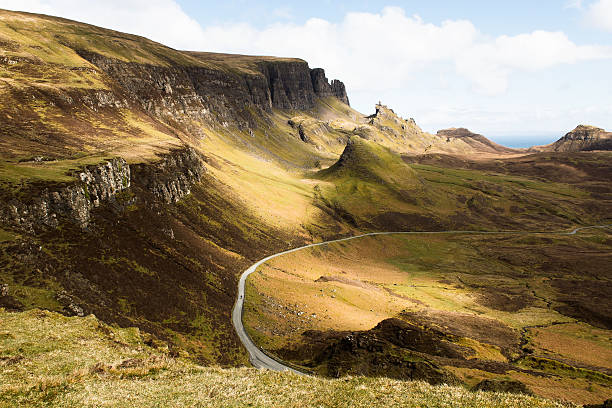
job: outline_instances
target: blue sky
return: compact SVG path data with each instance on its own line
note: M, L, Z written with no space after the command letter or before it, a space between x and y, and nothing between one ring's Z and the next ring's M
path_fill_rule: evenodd
M299 57L318 67L325 68L329 77L343 80L347 86L352 105L364 113L372 112L374 104L380 100L405 117L412 117L426 130L432 132L450 126L464 126L508 145L518 146L551 142L581 122L612 129L612 0L464 1L338 1L316 0L295 2L274 0L258 1L130 0L0 0L0 7L56 15L146 36L176 48L224 52Z
M341 21L347 12L364 12L377 13L385 6L399 6L411 14L418 14L426 21L438 24L447 19L469 19L482 30L492 35L515 34L536 30L563 30L585 40L589 38L595 39L602 34L596 30L583 30L575 8L568 7L572 3L550 0L527 1L523 0L508 1L458 0L418 1L344 1L318 0L294 2L272 0L255 2L251 1L204 2L191 0L178 1L185 11L204 25L232 22L248 22L256 26L261 27L281 21L290 21L300 24L313 17L323 18L333 22Z

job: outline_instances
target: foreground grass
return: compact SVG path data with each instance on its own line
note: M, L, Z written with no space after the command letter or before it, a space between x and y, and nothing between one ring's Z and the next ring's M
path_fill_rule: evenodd
M135 328L121 329L105 325L92 316L68 318L52 312L38 310L16 313L0 310L0 407L27 406L98 407L116 406L127 407L153 406L176 407L188 406L225 407L247 406L264 407L302 407L306 406L327 407L368 407L372 406L405 407L560 407L569 405L534 397L501 393L471 392L459 387L445 386L435 387L423 382L398 381L382 378L348 377L334 380L242 368L228 369L201 367L181 357L172 357L167 348L157 342L149 340Z

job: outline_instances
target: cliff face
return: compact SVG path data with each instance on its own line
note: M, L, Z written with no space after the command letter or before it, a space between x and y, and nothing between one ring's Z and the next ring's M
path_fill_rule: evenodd
M330 85L325 75L325 71L320 68L315 68L310 71L314 91L318 96L323 97L333 96L335 97L344 103L350 106L349 100L346 91L344 84L338 80L333 80Z
M16 199L9 200L0 206L0 222L30 231L40 227L56 227L59 223L59 219L64 217L68 218L84 228L88 225L92 209L99 206L103 201L110 199L123 190L130 187L130 169L125 160L120 158L116 158L99 165L87 167L82 171L75 174L77 181L66 186L55 188L47 188L27 202Z
M334 96L348 104L348 97L343 83L335 79L330 85L322 69L311 70L306 62L299 60L260 61L256 65L258 72L206 68L202 66L183 66L179 65L163 66L127 62L80 50L79 55L96 66L120 86L124 92L150 114L167 121L188 118L192 120L201 120L216 119L222 122L231 120L237 122L239 126L246 125L244 114L245 108L256 107L264 111L270 112L272 108L281 109L306 110L314 107L316 98ZM198 57L205 62L205 56Z
M314 107L315 98L316 96L310 76L310 70L307 63L303 62L285 62L281 63L267 62L260 65L262 71L266 79L271 97L273 107L281 109L286 109L305 110Z
M191 148L178 150L163 156L161 160L153 165L143 164L134 165L132 170L134 182L146 190L150 192L159 200L169 204L177 202L183 197L190 193L190 188L194 183L199 182L205 171L205 167L200 157L195 150Z
M116 158L98 165L88 166L83 170L74 174L76 181L62 186L44 188L41 192L26 202L15 197L0 205L0 223L31 232L41 228L58 227L60 219L66 219L86 229L91 219L91 211L105 202L115 200L118 193L129 188L135 184L153 194L156 199L168 203L175 202L189 193L192 184L199 181L205 170L204 164L193 148L185 148L163 156L159 162L129 166L123 158Z

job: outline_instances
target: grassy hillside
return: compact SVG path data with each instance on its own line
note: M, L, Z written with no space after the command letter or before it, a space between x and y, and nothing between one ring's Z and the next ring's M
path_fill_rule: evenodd
M366 407L377 397L381 403L416 405L419 398L433 398L432 403L461 397L466 404L551 404L537 399L469 393L460 388L439 388L380 379L351 378L337 382L242 370L204 369L193 364L232 366L248 365L248 358L230 324L238 275L256 260L281 250L328 238L382 230L499 229L525 230L548 229L607 222L611 213L609 156L604 153L501 157L464 140L427 134L411 119L404 119L382 104L368 117L333 97L318 97L309 90L310 70L303 60L178 51L146 39L54 17L0 11L0 215L7 221L0 226L0 306L18 312L40 308L69 315L95 314L107 330L122 338L113 353L90 338L91 330L77 327L99 324L90 318L67 320L44 312L5 313L13 328L0 327L0 342L19 338L18 320L55 322L55 334L32 331L40 343L22 344L0 363L9 384L0 392L7 401L16 396L27 401L53 400L57 404L103 404L94 395L108 396L118 390L138 397L141 404L191 404L196 398L223 406L225 395L235 395L238 406L252 394L230 394L226 386L240 384L261 389L256 405L346 404L346 397ZM351 286L346 303L330 302L328 306L346 311L347 321L335 318L324 329L362 331L365 337L383 318L397 317L409 298L467 312L473 307L518 331L510 316L478 302L488 294L502 301L491 277L468 273L471 263L509 274L511 262L520 262L529 283L560 303L529 318L538 324L554 318L569 324L602 296L593 283L581 288L579 283L589 280L577 273L559 283L575 289L577 299L557 299L559 287L540 280L550 276L531 271L523 252L535 249L521 241L505 241L507 259L493 260L463 243L429 242L439 256L456 251L461 265L437 264L428 258L420 260L432 274L417 270L430 289L417 290L404 281L395 293L389 282L370 276L356 285L380 304L356 297L355 277L336 279L337 272L319 275L334 278L326 284ZM592 338L606 335L577 324L573 338L555 341L562 334L549 327L533 328L539 349L545 348L562 361L575 343L587 348L576 332ZM87 187L79 174L87 165L93 179L110 180L108 167L94 167L118 156L126 160L132 176L116 182L109 197ZM45 339L61 339L59 332L69 332L68 322L83 331L73 339L87 344L73 360ZM415 272L415 266L384 261L393 255L346 247L351 251L371 254L373 271ZM282 293L296 293L300 276L270 275L268 284ZM435 363L449 379L471 385L481 375ZM465 343L481 356L501 359L499 351L463 335ZM76 210L92 213L86 227L60 211L77 202ZM33 364L26 355L39 349L61 354L56 367L50 358ZM445 289L431 279L462 276L464 289ZM504 274L512 302L529 291ZM52 223L19 223L30 216L50 210ZM427 252L417 242L400 249L388 242L389 250ZM578 249L604 251L611 245L606 240ZM146 348L141 342L168 345L168 353ZM569 368L539 359L524 365L551 364L561 371ZM596 356L579 358L581 364L597 366ZM427 369L431 366L413 358L405 362ZM124 332L106 324L140 329L141 341L133 328ZM211 393L204 393L198 383L210 384ZM257 302L263 301L251 287L249 294ZM400 322L377 330L396 330ZM99 348L102 356L84 355ZM194 152L189 161L179 152ZM400 391L379 393L376 387ZM582 378L575 389L586 388ZM607 280L593 271L593 279ZM179 386L185 393L167 390ZM299 325L291 335L301 335Z
M571 179L564 177L537 178L547 174L537 170L521 175L520 164L528 161L537 168L544 167L550 172L559 171L579 173L593 165L591 172L605 172L605 161L595 156L583 162L574 161L574 167L552 162L545 157L479 161L467 169L462 169L461 163L448 165L410 157L402 157L377 143L353 137L336 164L314 174L312 178L319 181L315 189L315 204L332 216L362 229L398 231L405 230L466 229L504 229L531 230L566 227L574 223L595 223L607 217L610 203L607 187L596 176ZM504 167L513 165L518 169L509 171ZM591 184L596 185L598 195L591 189ZM466 159L455 159L462 163Z
M203 406L212 407L243 406L268 406L301 407L305 406L342 407L347 405L365 407L382 404L392 407L448 406L475 407L561 407L569 405L529 396L486 392L471 392L459 387L445 386L434 387L422 382L405 382L380 378L349 377L339 380L330 380L250 369L225 369L201 367L188 361L182 356L170 353L164 344L152 342L135 328L119 329L102 323L92 316L67 318L54 313L38 310L21 313L10 313L0 309L0 406L9 407L16 406L99 407L130 406Z

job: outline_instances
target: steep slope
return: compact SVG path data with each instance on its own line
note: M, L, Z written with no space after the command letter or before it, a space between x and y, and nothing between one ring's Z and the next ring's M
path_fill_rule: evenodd
M607 150L612 150L612 132L608 132L603 129L594 126L586 125L578 125L575 129L569 132L557 141L549 145L541 146L536 146L530 149L531 151L542 152L573 152L584 151Z
M399 156L383 146L356 136L348 139L345 149L336 163L330 167L319 172L318 176L325 181L330 179L339 180L356 178L362 181L381 184L391 187L406 188L419 184L415 173Z
M460 397L464 407L487 408L499 407L502 400L505 407L542 408L569 408L574 406L531 396L502 393L472 392L460 387L444 386L434 387L426 383L375 378L356 377L333 380L245 368L227 369L200 366L168 351L166 344L153 341L145 334L133 328L121 329L104 324L93 316L70 318L42 310L14 313L0 310L2 352L0 356L0 407L29 406L64 407L152 406L190 406L227 407L230 399L232 406L267 406L300 407L308 406L337 407L341 406L366 407L383 404L389 407L420 407L424 403L435 406Z

